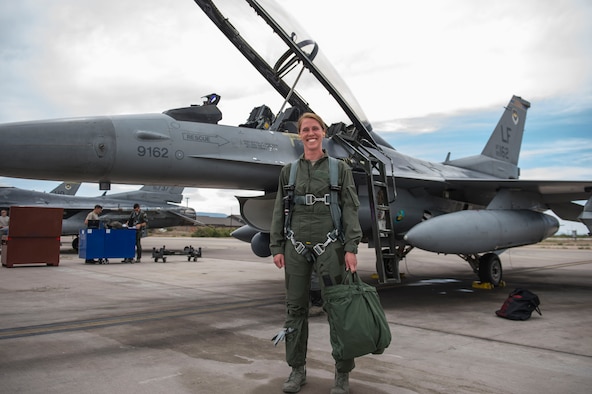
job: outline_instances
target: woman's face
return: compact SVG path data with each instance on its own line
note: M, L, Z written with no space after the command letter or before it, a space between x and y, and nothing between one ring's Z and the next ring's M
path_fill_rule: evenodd
M322 150L322 143L325 133L323 128L317 120L311 118L307 118L302 121L301 126L299 133L300 137L303 142L305 148L309 150Z

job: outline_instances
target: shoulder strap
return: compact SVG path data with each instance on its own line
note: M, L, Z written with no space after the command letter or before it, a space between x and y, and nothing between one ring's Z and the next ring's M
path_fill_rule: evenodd
M294 199L294 195L296 175L298 170L299 158L291 163L288 184L283 187L286 192L286 196L284 198L284 232L287 236L291 229L291 217Z
M341 188L338 183L338 160L332 157L329 157L329 173L331 188L330 206L331 214L335 230L337 230L337 235L343 240L342 228L341 215L341 210L339 204L339 192Z
M291 187L295 185L296 176L298 168L299 159L298 159L291 163L290 172L289 178L288 185L289 186ZM292 187L292 191L293 193L293 189Z

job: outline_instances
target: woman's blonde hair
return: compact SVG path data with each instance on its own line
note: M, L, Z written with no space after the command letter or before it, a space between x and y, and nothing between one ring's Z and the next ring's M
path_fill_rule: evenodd
M300 133L301 126L304 119L308 119L307 118L316 120L321 126L324 132L326 132L326 126L324 122L321 117L314 113L308 112L306 112L300 116L297 126L298 126L298 133Z

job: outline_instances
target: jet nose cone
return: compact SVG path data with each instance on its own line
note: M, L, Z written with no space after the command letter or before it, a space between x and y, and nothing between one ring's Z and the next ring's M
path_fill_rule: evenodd
M96 181L109 169L115 149L115 133L113 124L109 118L100 117L96 118L80 118L10 123L0 124L0 141L2 141L2 165L0 171L0 175L25 178L46 179L71 179Z

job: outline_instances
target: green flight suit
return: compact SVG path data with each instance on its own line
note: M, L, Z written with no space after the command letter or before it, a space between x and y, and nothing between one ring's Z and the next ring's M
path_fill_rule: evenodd
M322 294L327 286L341 283L345 273L345 252L357 253L357 247L362 235L358 217L359 202L350 168L344 162L338 161L338 185L342 187L339 196L339 204L341 211L343 242L338 240L328 245L325 252L318 256L312 265L305 256L297 253L292 243L286 239L283 229L284 225L284 198L287 194L283 187L288 184L291 164L286 165L281 171L270 233L270 248L273 255L285 254L286 314L285 328L296 329L290 334L286 335L286 361L292 367L305 366L308 337L308 322L309 292L312 270L316 270L319 278ZM327 240L327 236L334 228L329 205L319 201L311 205L294 204L292 211L291 226L295 239L310 247ZM326 151L323 157L313 165L310 161L306 160L301 156L298 162L298 170L296 175L294 196L303 196L310 193L319 198L330 193L329 161ZM355 366L353 358L348 360L335 360L337 372L350 372Z

